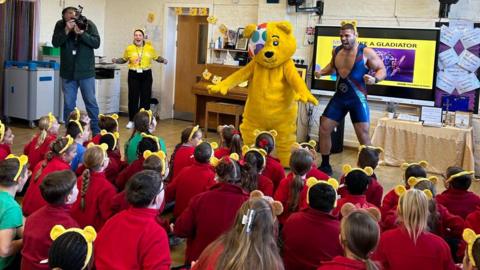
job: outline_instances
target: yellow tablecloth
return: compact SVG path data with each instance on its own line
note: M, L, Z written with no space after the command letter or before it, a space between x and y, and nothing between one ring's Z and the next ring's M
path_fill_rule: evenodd
M463 129L452 127L444 127L440 128L432 127L426 127L418 122L411 122L385 118L380 118L373 133L372 144L384 148L384 153L383 158L384 164L396 166L400 166L404 162L413 162L423 160L429 161L428 171L434 173L440 174L444 173L449 166L459 166L467 170L474 170L473 141L473 128Z

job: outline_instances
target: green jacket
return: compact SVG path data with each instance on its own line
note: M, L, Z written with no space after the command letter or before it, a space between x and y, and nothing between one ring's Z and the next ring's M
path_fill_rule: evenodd
M52 44L56 47L60 47L60 76L65 79L77 80L89 78L95 76L95 63L94 50L100 47L100 37L97 29L95 25L92 21L88 20L88 29L81 35L77 35L73 32L69 32L68 36L65 32L66 23L62 20L58 20L56 24L52 38ZM75 49L76 55L72 54Z

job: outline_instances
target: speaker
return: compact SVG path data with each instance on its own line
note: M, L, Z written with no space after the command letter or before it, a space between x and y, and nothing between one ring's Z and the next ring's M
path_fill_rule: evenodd
M293 6L299 6L303 4L304 2L304 0L288 0L288 5Z

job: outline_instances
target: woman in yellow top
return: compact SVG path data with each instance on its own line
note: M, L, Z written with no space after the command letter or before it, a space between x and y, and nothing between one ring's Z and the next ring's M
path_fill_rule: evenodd
M145 32L139 28L134 31L134 37L133 44L131 44L126 48L122 58L112 58L112 62L119 64L128 63L129 70L128 77L128 101L129 121L127 125L128 130L129 129L134 127L133 119L136 113L142 108L149 111L152 91L152 83L153 81L151 67L152 60L160 63L167 64L168 61L164 58L158 55L153 47L149 42L145 42Z

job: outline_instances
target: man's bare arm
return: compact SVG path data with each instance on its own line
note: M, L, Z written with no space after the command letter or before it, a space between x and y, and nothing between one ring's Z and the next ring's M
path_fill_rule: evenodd
M322 76L329 75L333 73L334 71L333 57L334 53L334 48L332 51L332 57L330 63L325 67L319 71L316 71L314 75L315 75L316 78L320 78Z

